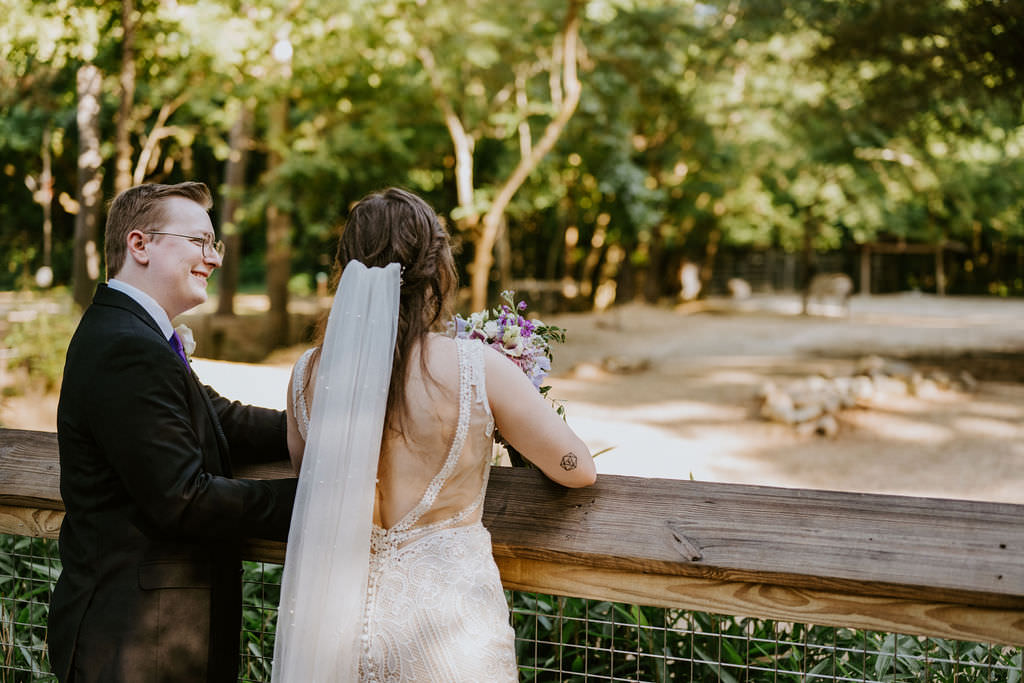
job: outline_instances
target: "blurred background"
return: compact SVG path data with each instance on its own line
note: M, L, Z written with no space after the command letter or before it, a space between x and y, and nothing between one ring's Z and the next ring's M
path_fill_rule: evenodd
M969 453L992 453L987 480L963 494L1016 501L1019 494L1006 477L1024 458L1020 443L1024 244L1024 14L1017 0L523 0L513 3L474 0L0 0L0 383L4 391L0 425L50 429L67 341L102 272L104 208L118 191L141 182L205 181L215 193L214 226L229 247L207 305L182 318L194 328L201 358L277 367L270 390L255 387L251 368L239 397L268 402L283 399L282 375L327 305L335 238L350 205L370 191L398 184L427 198L452 232L461 280L460 313L495 305L500 290L513 288L535 314L567 326L570 342L555 354L555 388L595 449L610 447L602 471L929 493L963 480ZM788 424L763 424L766 382L855 371L860 355L886 353L941 368L958 381L956 399L904 393L912 403L885 406L906 422L884 426L853 412L812 433L838 439L805 442ZM920 451L898 484L880 461L874 476L855 466L864 454L907 453L907 442ZM821 474L827 447L849 473ZM217 387L232 387L230 376L196 362ZM674 456L643 465L637 452ZM751 429L737 442L737 424Z

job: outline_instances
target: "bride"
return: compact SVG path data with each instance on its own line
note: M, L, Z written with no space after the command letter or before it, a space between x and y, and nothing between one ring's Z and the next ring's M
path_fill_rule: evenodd
M597 476L588 450L515 364L477 340L454 339L439 333L451 318L457 281L448 235L429 206L414 194L394 188L370 195L354 205L340 239L335 266L342 275L323 337L294 366L288 399L289 450L301 477L286 555L272 680L293 683L361 681L517 681L513 633L488 531L480 524L495 429L551 479L568 487L590 486Z

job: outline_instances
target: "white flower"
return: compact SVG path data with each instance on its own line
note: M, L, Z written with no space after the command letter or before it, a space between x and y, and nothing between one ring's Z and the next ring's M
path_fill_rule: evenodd
M196 347L196 344L192 330L186 324L181 324L174 328L182 343L183 348L187 357L191 357Z
M515 325L509 325L505 330L501 340L503 346L507 355L515 357L519 357L523 354L524 348L523 340L519 326Z
M483 326L483 331L487 339L494 339L497 337L499 330L499 326L497 321L491 320L485 322Z

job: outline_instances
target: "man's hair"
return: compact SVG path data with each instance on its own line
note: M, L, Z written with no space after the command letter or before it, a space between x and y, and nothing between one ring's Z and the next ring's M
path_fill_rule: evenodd
M207 186L200 182L184 182L171 185L150 183L134 186L123 191L110 203L105 230L105 259L107 278L116 277L124 264L127 251L127 235L134 230L146 232L157 229L166 218L163 205L165 199L176 196L192 200L208 211L212 206L212 196Z

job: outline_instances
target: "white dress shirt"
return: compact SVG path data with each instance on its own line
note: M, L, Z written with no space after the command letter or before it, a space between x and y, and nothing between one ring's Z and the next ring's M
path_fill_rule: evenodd
M125 294L142 306L158 325L165 339L169 339L175 330L165 310L149 295L138 288L112 277L107 283L109 287Z

